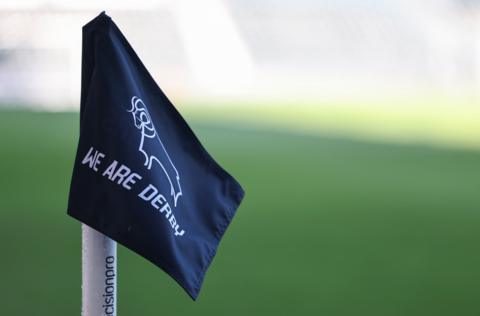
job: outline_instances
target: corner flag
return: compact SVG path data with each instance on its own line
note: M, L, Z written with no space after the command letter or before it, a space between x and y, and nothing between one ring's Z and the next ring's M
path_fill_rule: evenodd
M158 86L130 45L112 20L104 12L83 27L82 82L80 117L80 135L71 184L68 206L68 214L144 257L162 269L178 282L193 299L197 298L206 272L216 252L219 242L242 200L244 193L237 181L218 165L202 146L187 124Z

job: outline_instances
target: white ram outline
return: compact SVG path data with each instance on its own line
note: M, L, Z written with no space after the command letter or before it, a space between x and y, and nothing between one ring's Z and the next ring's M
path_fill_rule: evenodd
M170 194L174 197L174 204L176 207L178 198L182 195L182 193L179 174L168 153L163 143L159 137L154 126L145 103L137 96L133 96L131 100L131 108L126 111L132 113L134 121L135 127L141 130L141 140L138 149L145 157L144 167L145 165L150 171L155 160L164 172L171 186L171 190ZM178 186L178 190L176 193L175 187L170 174L164 165L161 161L162 159L148 153L146 151L143 147L144 145L145 137L152 139L157 139L162 149L164 154L168 161L166 161L173 169Z

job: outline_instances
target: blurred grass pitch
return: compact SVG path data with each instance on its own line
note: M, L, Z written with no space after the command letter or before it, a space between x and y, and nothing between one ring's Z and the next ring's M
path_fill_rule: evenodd
M478 246L480 239L480 152L473 150L450 150L419 145L394 144L337 138L323 134L302 136L287 132L224 123L220 116L217 121L206 123L192 113L189 121L202 142L213 156L242 183L247 192L245 200L227 232L207 277L198 302L194 304L165 273L123 247L119 247L119 315L375 315L383 316L398 315L479 315L480 253ZM0 247L2 255L0 262L0 315L74 315L80 312L80 224L66 216L67 197L78 132L78 114L1 111L0 116Z

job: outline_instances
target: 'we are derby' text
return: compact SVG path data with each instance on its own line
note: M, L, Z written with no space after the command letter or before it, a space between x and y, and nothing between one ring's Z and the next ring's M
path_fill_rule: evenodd
M105 157L105 154L97 150L91 146L81 163L93 171L97 173L126 190L132 190L133 186L137 185L138 181L141 181L143 177L125 165L120 163L116 159L107 164L103 163ZM175 236L182 236L186 233L180 226L176 219L168 202L166 199L153 184L147 184L136 196L148 203L161 213L168 221L173 231ZM101 169L102 165L107 167Z

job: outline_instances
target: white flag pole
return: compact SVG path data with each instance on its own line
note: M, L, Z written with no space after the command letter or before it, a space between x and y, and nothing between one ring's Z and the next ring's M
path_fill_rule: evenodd
M117 271L116 267L117 261L116 246L116 242L104 235L82 223L82 316L97 316L101 315L116 316L117 287L116 280Z

